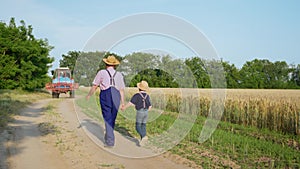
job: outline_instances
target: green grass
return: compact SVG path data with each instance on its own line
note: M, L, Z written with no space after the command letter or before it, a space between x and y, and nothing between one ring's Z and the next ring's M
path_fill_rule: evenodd
M208 149L220 156L227 156L230 160L234 161L243 168L271 167L279 168L283 168L287 166L292 168L299 167L300 157L300 152L298 148L284 144L284 142L288 143L291 139L292 140L299 143L299 137L297 138L293 135L281 135L277 133L270 131L261 131L257 129L253 128L245 127L228 123L221 122L218 129L214 132L210 139L202 144L197 145L192 147L194 149ZM189 135L182 143L183 144L191 142L197 143L198 134L202 127L198 122L193 128ZM235 127L239 129L239 133L235 132ZM260 135L260 137L254 137L251 135ZM280 140L283 142L280 143L276 140ZM232 130L228 130L229 127ZM171 151L177 151L175 149Z
M279 133L265 129L261 130L253 127L248 127L224 122L220 122L217 129L207 141L201 144L198 141L205 119L204 117L199 117L191 130L185 138L176 146L169 151L171 152L180 155L206 168L219 168L217 167L234 168L238 166L245 168L286 168L284 167L296 168L300 168L300 137L295 135ZM163 113L154 121L147 124L147 132L150 137L154 137L169 129L177 118L176 113ZM116 122L119 126L123 126L132 135L137 136L135 129L135 123L127 119L123 116L119 115Z
M85 97L87 95L87 91L77 90L76 92L77 98L75 100L76 105L80 108L82 112L83 112L88 116L98 121L102 121L103 123L103 119L101 115L101 110L99 106L99 99L97 99L93 97L92 96L88 102Z
M20 109L24 108L27 105L35 101L40 99L49 97L50 95L51 94L42 91L32 92L28 92L20 90L0 90L0 130L4 128L7 124L9 122L13 119L13 116L19 114Z

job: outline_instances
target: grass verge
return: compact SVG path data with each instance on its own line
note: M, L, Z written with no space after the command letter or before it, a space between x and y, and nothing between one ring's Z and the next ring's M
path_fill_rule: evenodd
M27 105L35 101L40 99L49 97L49 93L40 91L33 92L29 92L20 90L0 90L0 130L4 128L7 124L9 122L13 119L13 116L19 114L20 109L24 108Z

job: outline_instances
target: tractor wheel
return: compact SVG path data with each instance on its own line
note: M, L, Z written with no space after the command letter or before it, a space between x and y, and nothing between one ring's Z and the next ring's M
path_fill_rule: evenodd
M53 92L52 93L52 98L59 98L59 93Z
M70 93L70 98L75 98L75 90L71 90Z
M56 93L52 92L52 98L56 98Z

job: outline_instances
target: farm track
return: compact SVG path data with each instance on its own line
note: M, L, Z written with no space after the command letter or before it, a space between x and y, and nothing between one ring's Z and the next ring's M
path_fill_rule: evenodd
M168 154L145 158L129 158L118 156L104 149L105 148L98 145L88 137L86 132L79 124L74 110L73 99L67 98L68 95L63 96L57 100L51 99L41 100L22 109L20 115L16 116L14 121L10 123L6 130L1 133L0 154L0 169L38 169L42 168L69 169L98 169L102 168L109 169L121 169L126 168L130 169L141 168L150 169L154 168L177 169L189 168L185 164L189 164L187 160ZM126 142L126 138L122 138L122 136L117 134L118 148L128 149ZM56 105L53 110L48 110L50 105Z

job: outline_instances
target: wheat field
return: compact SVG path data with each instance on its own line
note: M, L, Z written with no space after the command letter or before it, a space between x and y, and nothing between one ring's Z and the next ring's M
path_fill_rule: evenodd
M247 126L251 126L259 128L265 128L284 133L288 133L298 135L300 134L300 90L281 90L259 89L198 89L176 88L151 88L149 92L153 106L154 107L167 111L190 113L195 113L202 116L207 116L210 107L211 101L216 95L220 95L224 99L221 104L225 105L221 120L233 123ZM137 91L137 88L127 88L125 92L127 100Z

